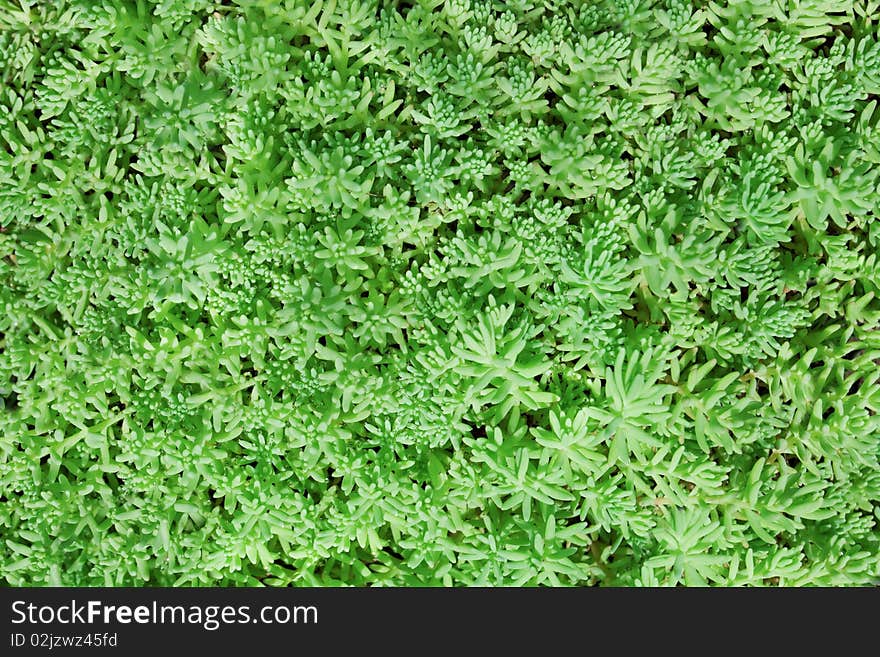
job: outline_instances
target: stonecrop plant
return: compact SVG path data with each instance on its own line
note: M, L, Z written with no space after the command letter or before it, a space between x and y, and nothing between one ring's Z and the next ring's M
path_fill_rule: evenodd
M251 586L692 585L734 586L871 585L880 579L880 108L879 0L386 0L0 0L0 578L5 585Z

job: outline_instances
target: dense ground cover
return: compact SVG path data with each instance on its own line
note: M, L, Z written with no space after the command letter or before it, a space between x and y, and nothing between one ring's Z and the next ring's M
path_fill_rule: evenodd
M871 584L880 574L879 332L880 64L877 0L613 1L138 0L117 2L0 0L0 576L7 584L216 585L362 584L739 585Z

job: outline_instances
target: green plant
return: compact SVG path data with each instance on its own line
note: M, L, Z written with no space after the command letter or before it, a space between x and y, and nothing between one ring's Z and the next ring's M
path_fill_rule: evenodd
M880 578L880 263L878 259L880 41L877 0L698 1L268 0L126 0L122 2L0 0L0 578L13 585L867 585Z

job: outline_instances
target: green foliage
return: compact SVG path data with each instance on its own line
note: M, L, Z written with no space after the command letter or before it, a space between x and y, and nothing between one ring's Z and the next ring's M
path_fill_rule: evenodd
M867 585L880 578L880 221L880 39L877 0L760 2L419 0L375 3L358 0L127 0L123 2L0 0L0 578L12 585Z

